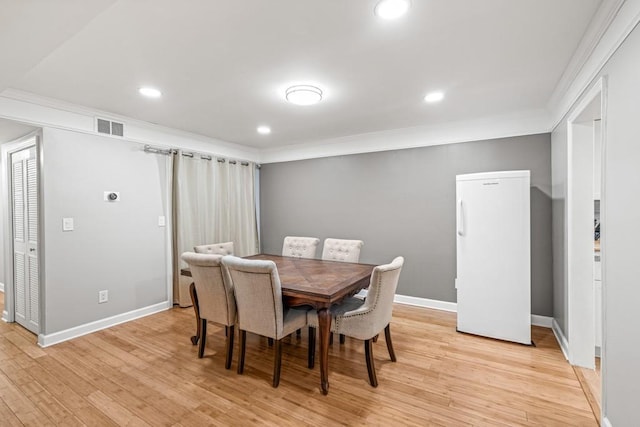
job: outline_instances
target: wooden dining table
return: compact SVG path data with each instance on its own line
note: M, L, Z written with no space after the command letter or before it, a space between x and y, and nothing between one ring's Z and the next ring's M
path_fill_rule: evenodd
M317 311L318 319L318 332L320 344L319 348L321 391L326 395L329 389L328 368L329 346L332 316L331 307L368 286L374 265L288 257L276 255L260 254L244 258L256 260L270 260L275 263L279 274L282 290L283 302L286 307L296 307L309 306ZM198 328L200 324L198 302L194 284L190 287ZM189 269L182 269L181 274L191 276ZM198 331L197 337L192 337L192 343L197 344Z

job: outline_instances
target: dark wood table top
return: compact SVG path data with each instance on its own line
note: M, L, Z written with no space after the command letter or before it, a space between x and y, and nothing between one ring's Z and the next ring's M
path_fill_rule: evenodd
M374 265L350 263L279 256L279 255L259 254L245 258L259 260L270 260L276 263L282 286L282 292L286 305L291 306L309 304L316 308L327 307L341 300L346 296L352 295L364 288L368 287Z

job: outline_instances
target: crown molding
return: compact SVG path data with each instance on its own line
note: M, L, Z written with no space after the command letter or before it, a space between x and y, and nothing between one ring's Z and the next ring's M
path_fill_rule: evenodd
M304 144L296 144L260 150L260 163L272 163L344 155L395 150L474 141L544 133L551 131L549 114L546 110L540 109L504 115L488 117L472 120L390 130L326 139Z
M126 128L125 137L120 139L145 144L191 150L242 160L257 161L259 157L259 149L229 142L147 122L116 114L86 107L10 88L0 92L0 118L13 120L39 127L43 126L91 134L109 138L114 137L96 133L94 120L98 117L124 123Z
M552 128L556 127L586 90L598 76L607 62L637 25L640 21L640 0L604 0L591 22L589 27L558 84L547 106L552 118Z

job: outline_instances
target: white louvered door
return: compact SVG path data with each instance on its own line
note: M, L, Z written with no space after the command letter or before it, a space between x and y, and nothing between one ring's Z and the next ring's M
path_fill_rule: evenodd
M39 284L37 243L38 239L38 184L38 171L35 146L11 154L12 176L12 207L13 229L14 281L15 321L34 333L38 333L39 325Z

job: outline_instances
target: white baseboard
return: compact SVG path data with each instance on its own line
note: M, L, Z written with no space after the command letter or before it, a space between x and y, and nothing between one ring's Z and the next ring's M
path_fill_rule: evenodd
M41 333L38 337L38 344L42 347L46 347L104 329L126 322L153 314L172 308L172 304L167 301L138 309L99 320L51 334L45 335Z
M558 323L553 318L552 326L552 330L561 349L566 360L569 361L569 355L568 342L561 329Z
M455 303L443 301L424 298L410 296L400 295L396 294L394 298L394 302L402 304L422 307L440 310L444 311L455 312L457 311L457 304Z
M548 316L536 315L532 314L531 317L531 324L535 326L543 327L551 329L552 328L553 318Z
M4 294L5 287L4 283L0 283L0 292L3 292Z
M430 299L396 294L393 301L396 303L421 307L445 311L452 312L457 312L457 305L456 303ZM553 317L537 315L531 315L531 325L548 328L552 328ZM362 291L358 294L364 297L366 296L366 291Z
M612 424L607 417L603 417L602 420L602 426L605 427L612 427Z

